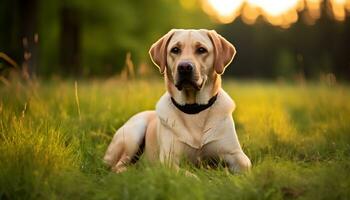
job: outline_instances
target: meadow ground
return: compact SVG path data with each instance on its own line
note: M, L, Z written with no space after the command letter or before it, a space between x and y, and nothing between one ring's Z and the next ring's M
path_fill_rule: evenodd
M196 168L184 166L199 177L199 181L161 166L151 167L143 162L134 165L125 173L113 174L102 164L102 157L113 134L130 116L142 110L153 109L156 102L165 90L162 81L125 81L111 79L111 80L79 80L76 95L74 81L41 81L28 85L15 82L0 86L0 199L292 199L296 198L309 199L350 199L350 86L338 84L332 86L322 83L308 83L304 84L267 82L249 82L225 80L224 88L236 102L237 108L233 115L241 144L253 163L252 172L242 175L233 175L221 166L217 169Z

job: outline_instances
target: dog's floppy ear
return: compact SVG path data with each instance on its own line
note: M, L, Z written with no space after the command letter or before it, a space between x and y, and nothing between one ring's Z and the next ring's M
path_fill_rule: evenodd
M208 33L209 37L211 40L213 44L214 48L214 53L215 57L214 66L216 73L221 74L223 74L225 69L232 61L236 53L235 47L228 41L219 34L214 30L209 30Z
M167 55L167 46L174 32L174 30L170 30L169 32L162 37L156 42L152 45L149 51L149 54L153 63L159 68L160 72L160 73L164 73L165 67L166 69Z

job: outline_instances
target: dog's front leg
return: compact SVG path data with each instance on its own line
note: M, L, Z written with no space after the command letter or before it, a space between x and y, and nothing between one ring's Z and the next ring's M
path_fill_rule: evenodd
M178 170L180 160L174 144L174 140L170 140L172 141L163 141L162 145L161 145L159 154L160 162L164 165L171 168Z
M225 161L229 168L231 172L235 173L239 173L249 171L251 167L251 161L243 151L239 143L234 123L232 116L228 116L230 120L225 120L225 122L223 130L224 135L221 140L220 140L216 143L212 144L212 147L217 148L218 148L219 156L221 158Z
M181 169L179 165L180 157L176 155L172 155L168 157L166 155L165 157L166 153L165 155L161 156L161 158L160 160L162 164L165 164L165 166L169 167L176 170L174 171L178 172L176 173L182 172L186 175L185 176L194 178L198 180L200 179L196 176L196 175L192 173L187 170L183 169Z
M166 144L165 146L163 141L163 146L161 146L160 153L160 162L164 165L174 170L179 173L179 172L183 172L185 175L185 176L194 178L198 180L200 179L194 174L185 169L181 169L179 165L180 165L180 159L182 154L183 153L179 150L184 148L180 146L183 144L179 143L175 144L175 141L173 140L166 142L167 146Z

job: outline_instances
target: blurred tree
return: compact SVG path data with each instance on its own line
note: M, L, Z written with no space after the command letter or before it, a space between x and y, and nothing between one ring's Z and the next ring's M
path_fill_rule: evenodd
M335 21L326 9L327 2L322 3L322 14L320 19L316 21L314 25L309 25L304 21L302 17L304 13L300 13L300 20L287 29L276 27L264 22L260 17L254 25L247 25L238 19L233 23L226 26L220 26L220 31L231 41L235 44L238 53L232 65L227 71L227 75L233 75L241 77L252 77L275 78L280 76L291 78L298 73L307 78L318 79L322 73L334 73L338 79L350 79L350 19L348 15L346 20L341 22Z
M0 21L1 25L0 40L0 50L5 52L17 61L26 61L30 72L37 72L43 76L60 72L65 75L75 74L92 75L112 74L122 70L127 53L130 52L136 67L141 63L145 67L145 63L149 63L148 48L157 38L172 28L206 28L213 27L213 23L209 19L196 4L200 0L189 0L190 4L184 9L178 0L155 0L151 3L143 0L128 1L124 0L104 0L96 1L74 0L52 0L48 1L40 0L5 0L0 2Z
M22 65L30 75L34 74L36 72L36 68L38 61L38 26L37 22L38 4L38 0L15 0L11 1L1 1L0 6L0 13L2 13L0 20L1 35L0 36L1 40L0 41L0 51L3 51Z
M81 74L81 23L79 13L77 9L71 7L63 6L60 11L60 20L61 24L60 39L60 67L63 73L67 75L72 74L77 76Z
M121 0L113 0L87 1L82 0L66 1L59 1L55 0L50 3L46 1L41 1L41 7L46 9L40 9L40 34L42 38L40 45L41 53L42 57L41 62L41 73L49 74L58 62L61 66L61 71L66 71L68 74L73 73L81 73L85 75L110 75L116 72L120 72L124 64L127 53L130 52L136 67L145 62L149 63L148 53L148 49L155 40L170 29L176 27L181 28L198 28L202 27L207 28L213 27L213 23L209 19L196 5L189 9L183 9L178 0L155 0L151 3L146 1L140 0L129 1ZM59 53L53 47L59 47ZM67 10L72 13L68 15ZM66 10L63 15L62 10Z
M0 51L4 52L12 58L16 60L19 60L20 56L20 50L21 44L19 38L17 38L19 30L18 29L18 13L17 2L15 1L0 1L0 14L1 12L0 19ZM1 59L0 62L2 62Z
M38 61L38 32L37 22L38 4L38 0L18 0L19 12L20 19L19 20L20 33L19 38L22 38L23 50L23 67L27 68L29 74L32 75L36 72L36 69Z
M152 2L140 0L101 0L97 1L75 0L2 0L0 4L0 51L4 52L19 63L27 64L29 71L45 76L61 72L65 75L111 75L122 70L125 65L126 55L130 53L136 72L145 70L150 64L148 56L148 49L155 40L172 28L212 28L217 27L222 34L235 44L238 52L233 64L225 74L243 77L252 77L275 78L279 76L292 77L297 73L308 78L318 78L320 73L334 73L337 78L350 79L350 22L349 17L343 22L334 21L326 10L326 3L322 3L322 16L312 27L303 21L304 11L300 13L298 22L294 24L287 30L267 24L260 17L254 25L247 25L239 19L228 25L216 25L201 11L200 0L153 0ZM143 70L137 69L142 65ZM153 71L158 71L152 67Z

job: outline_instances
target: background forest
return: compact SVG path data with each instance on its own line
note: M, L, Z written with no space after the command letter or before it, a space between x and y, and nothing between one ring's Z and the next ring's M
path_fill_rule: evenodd
M78 0L70 1L48 0L5 0L0 2L0 52L4 53L20 66L26 65L30 73L40 77L50 77L54 75L87 77L94 76L111 76L120 73L127 63L132 63L137 73L143 75L157 72L151 64L148 54L148 49L153 42L172 28L200 28L215 29L230 40L237 47L238 55L225 75L229 76L251 78L305 78L317 79L326 74L332 74L338 79L350 79L350 22L348 12L350 10L349 1L343 0L309 0L303 1L293 0L287 2L297 2L281 12L287 13L294 12L291 16L282 13L264 12L264 5L254 5L254 0L238 1L221 0L215 1L207 0L155 0L151 1L137 0L108 0L92 1ZM0 59L0 69L4 75L11 64L4 59ZM288 18L286 23L281 23L268 17L274 15L280 18ZM223 8L216 7L216 2L223 2ZM265 0L266 4L278 6L271 1Z

